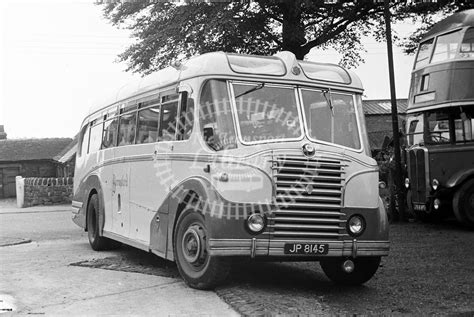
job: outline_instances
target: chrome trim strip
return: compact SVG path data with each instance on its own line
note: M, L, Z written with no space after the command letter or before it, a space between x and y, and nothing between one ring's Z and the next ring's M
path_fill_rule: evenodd
M72 206L72 212L74 215L72 216L74 216L80 213L80 209L82 209L74 206Z
M72 203L72 207L75 208L82 208L83 206L83 202L73 200Z

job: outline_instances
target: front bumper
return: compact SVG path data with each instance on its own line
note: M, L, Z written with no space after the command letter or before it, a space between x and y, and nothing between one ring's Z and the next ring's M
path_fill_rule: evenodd
M282 257L308 257L308 255L289 255L284 253L284 247L285 243L314 243L329 244L329 249L328 254L324 255L319 255L316 257L348 257L369 256L387 256L389 252L389 241L358 241L357 239L340 241L291 240L279 240L255 239L210 239L209 244L209 251L212 256L248 256L252 257L259 256Z

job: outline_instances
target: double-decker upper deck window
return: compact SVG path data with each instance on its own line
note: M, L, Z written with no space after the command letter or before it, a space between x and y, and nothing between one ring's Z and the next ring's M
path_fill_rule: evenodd
M442 35L437 38L435 46L433 55L431 61L432 63L437 62L454 59L457 56L461 39L461 30Z
M464 36L464 38L462 44L461 43L460 57L465 58L474 58L474 28L469 28L466 32Z
M430 39L420 44L415 64L415 68L423 66L428 64L433 44L433 39Z
M326 91L320 91L303 89L302 93L305 113L308 130L311 138L318 140L336 144L355 149L360 149L361 145L357 120L357 116L354 102L353 95L349 95L337 93L330 93Z
M268 86L264 83L256 83L254 84L233 84L236 107L242 140L247 143L262 141L267 141L285 139L295 139L301 136L301 128L294 87L284 87Z

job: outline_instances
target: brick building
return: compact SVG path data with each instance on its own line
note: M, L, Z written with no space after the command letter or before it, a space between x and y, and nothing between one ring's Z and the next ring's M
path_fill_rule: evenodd
M370 145L373 155L382 149L383 142L386 136L392 139L392 128L391 107L391 103L390 99L381 99L377 100L363 100L363 108L365 116ZM399 126L402 131L404 131L406 117L407 103L407 99L397 99L397 105Z
M16 193L15 177L19 175L26 177L58 177L58 168L61 164L53 159L72 142L72 138L47 138L45 139L0 139L0 198L15 197Z

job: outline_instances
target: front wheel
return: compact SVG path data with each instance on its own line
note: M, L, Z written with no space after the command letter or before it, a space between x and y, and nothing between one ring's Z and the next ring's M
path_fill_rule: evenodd
M174 242L173 246L175 259L180 273L184 280L190 287L198 289L211 289L224 281L229 272L229 265L224 259L211 256L208 251L208 232L202 215L193 211L184 211L180 216L177 223L174 235Z
M359 285L364 283L371 279L376 272L380 264L381 258L379 257L363 257L354 259L338 258L328 258L320 261L320 264L327 277L336 284L349 285ZM343 269L343 265L346 260L351 260L354 264L353 271L349 273Z
M88 239L91 246L93 250L97 251L114 249L120 247L120 243L101 236L99 233L99 200L97 194L93 194L90 199L89 203L87 207L87 223Z
M453 210L455 215L459 222L474 228L474 179L471 179L462 185L456 192L453 198Z

